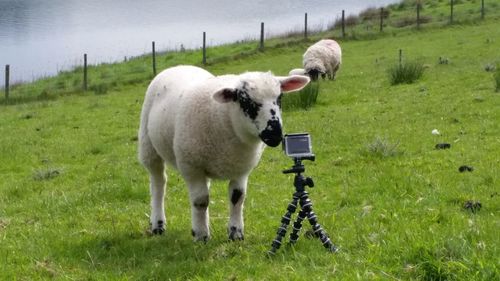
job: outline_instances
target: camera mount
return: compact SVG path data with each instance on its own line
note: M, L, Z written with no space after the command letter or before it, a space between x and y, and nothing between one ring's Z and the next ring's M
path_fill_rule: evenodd
M291 221L291 217L300 204L300 210L296 219L293 225L293 229L290 235L290 244L295 244L299 237L299 232L302 227L302 222L307 218L312 227L313 232L316 237L319 238L324 247L331 252L337 252L338 248L332 243L326 232L317 221L317 217L312 208L312 202L309 198L308 193L305 189L307 187L314 188L314 182L311 177L306 177L301 174L305 172L305 167L302 163L302 160L306 160L315 161L315 155L313 154L301 157L294 157L294 164L291 169L282 170L284 174L295 173L294 182L295 190L292 201L288 204L287 211L281 220L281 225L278 229L276 238L272 243L272 248L267 252L272 255L275 254L282 244L282 240L286 234L289 225Z

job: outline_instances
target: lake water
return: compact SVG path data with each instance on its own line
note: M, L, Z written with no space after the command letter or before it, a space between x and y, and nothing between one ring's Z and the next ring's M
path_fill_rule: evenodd
M207 32L207 45L212 45L259 37L261 22L265 22L266 36L303 29L304 13L308 12L308 22L309 28L325 27L339 18L343 9L349 14L356 14L367 7L379 7L399 1L393 0L260 0L256 1L242 0L140 0L0 0L0 73L4 73L5 64L9 64L11 71L11 83L22 81L31 81L41 77L55 74L60 70L65 70L82 63L84 53L88 54L90 64L119 61L126 57L140 55L151 51L151 42L156 41L156 50L177 49L182 45L187 48L199 48L202 43L202 32ZM4 75L0 75L0 85L4 85Z

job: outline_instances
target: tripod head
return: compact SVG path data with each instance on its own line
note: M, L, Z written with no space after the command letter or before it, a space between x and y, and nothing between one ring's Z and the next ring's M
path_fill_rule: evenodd
M294 164L291 169L282 170L284 174L294 173L299 174L304 172L305 171L305 167L302 163L302 160L306 160L315 161L315 156L316 155L312 154L311 155L299 157L295 157L293 158L294 162Z
M294 160L294 164L291 169L282 170L284 174L295 173L294 183L295 189L296 187L296 192L302 192L304 191L306 186L310 187L314 187L314 183L311 177L304 177L301 173L305 172L305 168L303 164L302 165L302 160L308 160L313 161L315 160L315 156L316 155L312 154L304 157L295 157Z

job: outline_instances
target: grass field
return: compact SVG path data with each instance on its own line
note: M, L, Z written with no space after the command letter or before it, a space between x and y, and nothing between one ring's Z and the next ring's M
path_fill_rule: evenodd
M481 22L429 28L420 30L407 29L368 40L339 40L343 50L343 64L336 81L321 81L317 104L307 110L294 109L283 112L286 132L310 132L317 161L306 163L306 175L314 177L316 186L309 190L320 223L340 250L337 254L329 254L319 242L302 236L295 246L283 246L273 258L265 257L293 192L293 176L281 174L293 163L278 149L266 149L261 162L250 178L245 211L245 242L227 242L228 201L226 183L216 182L212 184L210 205L212 240L206 244L192 242L188 195L183 181L176 172L170 170L166 204L167 214L167 233L161 237L148 235L149 195L147 174L137 160L137 128L148 75L138 76L134 72L148 67L140 59L128 65L109 65L96 68L95 76L105 82L106 91L64 92L66 86L80 83L70 73L19 87L26 96L0 105L0 280L309 280L500 280L500 92L496 91L495 72L485 70L486 66L500 64L500 19L487 19ZM301 41L254 52L246 44L222 47L212 52L234 49L235 56L210 63L206 68L216 74L260 70L282 75L301 64L301 55L310 42ZM420 61L424 66L424 75L414 83L391 86L389 71L398 61L398 50L403 49L403 60ZM167 53L169 63L196 63L193 55ZM451 149L434 149L437 143L451 143ZM473 172L458 172L461 165L473 166ZM128 73L130 77L113 78L114 72ZM52 93L58 86L63 93L55 98ZM430 134L433 129L439 130L440 135Z

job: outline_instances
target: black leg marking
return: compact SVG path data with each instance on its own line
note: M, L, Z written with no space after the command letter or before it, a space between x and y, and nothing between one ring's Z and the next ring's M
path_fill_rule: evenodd
M165 231L164 222L162 220L158 220L158 224L157 228L153 229L152 232L155 235L160 235L164 233Z
M196 238L196 234L194 230L192 228L191 230L191 234L194 238L195 236L195 241L203 242L207 243L205 242L208 242L209 238L207 235L205 235L201 237Z
M193 205L198 209L199 209L203 210L207 208L209 203L209 196L207 195L202 197L201 197L194 200Z
M235 205L236 205L243 194L242 191L238 189L234 189L232 193L231 200L232 204Z
M236 226L231 226L230 229L229 236L229 240L233 241L238 240L244 240L244 236L242 230L235 227Z

